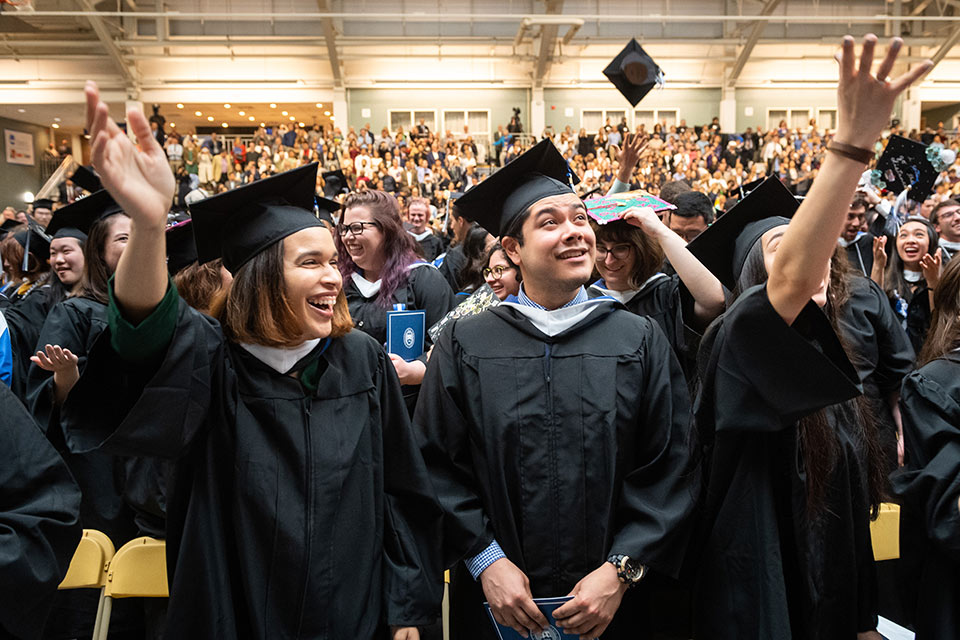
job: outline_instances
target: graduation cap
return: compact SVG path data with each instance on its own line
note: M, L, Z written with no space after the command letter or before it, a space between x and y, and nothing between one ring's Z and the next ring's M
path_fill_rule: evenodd
M687 245L687 249L718 278L723 285L731 290L735 289L747 256L757 240L770 229L787 224L799 206L792 194L776 177L770 177L729 211Z
M324 181L324 185L323 189L325 197L330 198L345 192L349 192L345 175L340 169L332 171L325 172L321 175Z
M36 199L32 203L34 211L41 208L52 210L54 202L48 198L42 198Z
M574 193L572 185L579 183L579 179L570 169L565 159L549 139L545 139L468 191L456 201L458 212L469 220L477 222L496 238L508 230L512 222L538 201L551 196Z
M29 268L29 256L31 253L42 263L46 263L49 257L49 250L51 242L51 237L44 232L42 227L35 221L29 220L27 229L19 232L14 233L13 238L24 248L24 253L21 270L26 272Z
M317 162L260 180L194 203L190 207L199 262L202 264L222 257L224 265L234 275L243 264L274 243L300 230L323 225L314 214Z
M663 72L651 57L645 52L636 39L632 39L626 46L602 72L624 96L635 107L653 87L663 85Z
M168 273L172 276L184 268L197 261L198 257L193 227L191 219L168 227L165 232Z
M74 184L91 193L97 192L102 189L102 185L100 179L93 170L79 164L71 178L71 180Z
M335 224L333 219L332 214L340 210L341 206L338 202L324 197L316 196L315 199L315 208L317 216L321 220L326 221L333 225Z
M59 209L55 212L46 230L53 238L72 237L84 242L93 224L99 219L123 210L104 188L90 195L79 199L73 203Z
M8 232L12 229L23 224L15 219L9 219L5 220L0 225L0 231L4 232Z
M934 165L928 153L927 145L896 135L892 135L872 174L873 184L879 188L898 193L910 188L909 198L916 202L923 202L932 191L940 171Z

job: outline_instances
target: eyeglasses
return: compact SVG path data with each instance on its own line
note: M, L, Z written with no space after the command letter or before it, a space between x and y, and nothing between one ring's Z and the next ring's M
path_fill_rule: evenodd
M482 271L482 275L484 279L490 278L492 276L494 280L499 280L506 271L512 268L512 267L502 265L498 265L491 268L484 268Z
M596 256L598 261L604 261L610 252L616 260L624 260L629 256L632 249L632 245L626 244L619 244L614 246L608 250L605 246L598 244L596 248Z
M945 220L953 218L955 216L960 215L960 208L952 208L948 210L941 210L938 214L938 220Z
M380 224L377 222L365 222L356 222L345 225L344 224L338 225L338 232L341 237L343 237L349 234L355 236L362 235L365 227L370 226L380 229Z

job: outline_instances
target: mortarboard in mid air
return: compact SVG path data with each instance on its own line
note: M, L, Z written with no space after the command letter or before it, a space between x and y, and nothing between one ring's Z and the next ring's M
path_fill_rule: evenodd
M545 139L465 193L455 203L459 215L478 223L495 237L499 237L508 230L512 222L522 214L533 204L542 199L550 196L575 193L572 185L579 183L579 179L571 170L566 160L549 139Z
M645 52L636 39L632 39L626 46L603 71L604 74L634 107L645 97L648 92L656 86L663 86L663 72L653 59Z
M933 190L937 178L941 170L936 163L939 161L939 150L932 145L929 147L919 142L896 135L892 135L871 176L871 180L875 187L896 193L900 193L910 187L909 198L918 203L926 199ZM931 149L935 150L937 154L931 154Z
M307 165L241 186L233 190L190 204L198 258L201 264L223 257L224 266L233 274L249 260L272 244L300 230L323 225L314 213L317 163Z
M748 255L757 240L769 230L788 223L799 206L792 194L776 177L770 177L687 245L690 252L719 279L722 284L730 290L734 290Z

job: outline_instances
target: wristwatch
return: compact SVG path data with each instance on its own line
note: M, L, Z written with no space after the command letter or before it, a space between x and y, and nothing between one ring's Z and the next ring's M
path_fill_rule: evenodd
M612 563L617 570L617 575L620 582L629 586L634 586L642 580L647 571L647 567L639 562L628 557L622 554L613 554L607 558L607 562Z

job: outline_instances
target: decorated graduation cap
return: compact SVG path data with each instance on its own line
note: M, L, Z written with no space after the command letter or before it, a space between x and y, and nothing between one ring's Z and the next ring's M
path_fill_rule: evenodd
M323 190L325 198L330 198L349 191L347 184L346 178L341 170L333 170L335 171L324 172L322 175L324 182Z
M91 193L97 192L102 189L102 185L100 179L92 169L79 164L70 179L74 184Z
M168 273L172 276L191 264L197 261L198 257L196 244L191 219L170 226L165 230L167 262Z
M735 289L746 259L757 240L769 230L788 223L799 206L790 191L775 177L770 177L712 225L687 245L688 250L717 277L724 286L731 290Z
M469 220L477 222L495 237L499 237L509 229L513 221L519 217L532 205L538 201L551 196L574 193L572 185L579 183L579 179L570 169L566 161L550 140L545 139L468 191L455 202L458 212Z
M653 87L663 85L663 72L651 57L645 52L636 39L632 39L626 46L602 72L633 106L637 105Z
M917 203L925 200L932 191L938 176L956 157L948 155L953 152L944 149L942 145L925 145L920 142L898 136L892 135L871 176L871 183L880 189L899 193L910 187L909 198ZM949 158L950 162L944 162Z
M55 212L46 230L53 238L72 237L84 242L93 224L99 219L122 211L122 209L104 188L86 197L78 199L73 203L59 209Z
M232 274L264 249L290 235L304 229L323 225L314 213L317 162L278 174L194 203L190 207L199 262L202 264L222 257L224 265Z
M33 254L40 263L46 263L49 257L49 250L51 242L50 236L46 234L41 226L35 220L29 220L27 229L14 233L13 238L24 248L24 253L21 270L26 272L29 268L29 255Z

